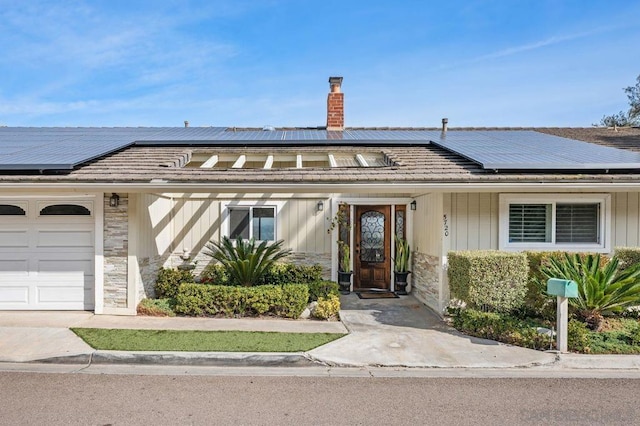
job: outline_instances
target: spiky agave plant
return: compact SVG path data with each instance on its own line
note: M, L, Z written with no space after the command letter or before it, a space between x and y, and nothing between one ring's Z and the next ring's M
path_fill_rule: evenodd
M591 329L596 330L601 326L603 316L622 312L628 307L640 304L640 263L623 270L619 269L619 261L615 256L602 267L600 254L581 255L564 253L564 258L560 260L551 258L549 264L540 269L547 278L559 278L573 280L578 284L579 297L569 299L569 303L575 308L577 313L587 324Z
M245 240L238 236L235 241L225 236L220 242L211 241L206 245L207 251L205 253L222 264L233 283L244 286L251 286L257 284L274 263L287 256L291 253L291 249L282 248L284 241L280 240L270 244L266 241L258 243L253 239Z

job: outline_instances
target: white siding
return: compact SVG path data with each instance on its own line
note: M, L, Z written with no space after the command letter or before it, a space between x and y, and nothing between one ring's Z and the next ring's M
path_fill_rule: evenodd
M635 247L640 245L640 200L639 193L634 192L628 193L612 193L612 247Z
M223 229L222 214L222 203L231 199L208 198L193 195L165 196L150 194L142 194L137 197L139 201L138 238L139 243L138 256L147 257L161 256L166 261L172 254L179 255L186 248L194 254L199 253L210 240L218 241L227 231ZM270 201L278 202L280 206L277 219L277 239L285 239L285 245L296 252L326 253L330 252L330 237L326 231L328 226L327 213L317 211L318 198L308 199L294 199L282 200L271 197ZM243 201L251 202L248 198L242 197ZM325 199L325 208L329 205L329 201Z
M328 214L326 211L318 212L317 207L318 199L293 199L284 202L280 211L278 221L279 228L277 238L284 239L286 246L291 248L295 252L324 253L329 253L331 249L331 240L327 230L329 223L327 219ZM325 208L328 210L330 204L328 200L324 200Z
M498 222L499 216L498 193L456 193L444 195L444 214L449 217L450 245L450 250L498 249ZM612 193L611 203L612 247L631 247L640 246L640 193L635 192L627 193Z
M423 253L436 256L443 254L443 225L442 206L440 200L443 194L427 194L416 198L417 209L413 214L413 227L414 233L413 237L414 245L414 250Z
M444 214L447 218L449 231L449 250L498 249L498 193L454 193L452 194L444 194Z

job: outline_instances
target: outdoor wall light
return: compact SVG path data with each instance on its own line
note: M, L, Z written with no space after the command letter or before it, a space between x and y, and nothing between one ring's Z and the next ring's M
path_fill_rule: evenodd
M119 201L120 197L115 193L112 193L112 195L109 200L109 206L112 207L118 207L119 205Z
M410 204L410 210L415 211L417 207L417 203L416 200L413 200Z
M317 207L317 211L323 211L324 209L324 203L321 199L319 202L318 200Z

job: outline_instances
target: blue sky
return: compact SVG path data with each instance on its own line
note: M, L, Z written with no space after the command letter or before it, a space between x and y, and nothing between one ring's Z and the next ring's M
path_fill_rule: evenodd
M604 115L628 108L622 88L633 84L640 71L640 1L552 1L548 0L390 1L220 0L198 1L77 1L0 0L0 124L12 126L181 126L186 119L194 126L324 126L329 75L344 76L346 126L438 126L442 117L448 117L451 126L590 126Z

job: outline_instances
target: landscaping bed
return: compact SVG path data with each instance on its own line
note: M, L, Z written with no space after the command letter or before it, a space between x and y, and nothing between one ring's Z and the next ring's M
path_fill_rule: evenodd
M640 325L637 308L640 304L640 250L628 249L617 249L616 255L611 258L589 253L538 252L510 253L492 251L478 252L452 252L449 256L449 277L453 300L447 311L449 323L458 330L469 335L538 350L557 349L552 329L556 327L555 298L546 294L546 280L551 277L572 280L578 284L579 298L569 299L568 349L573 352L596 354L640 354Z
M340 307L338 283L322 280L322 268L318 265L306 266L274 262L285 257L290 251L280 248L281 240L270 245L265 242L259 244L253 240L243 240L239 238L233 241L225 237L220 243L210 243L208 254L214 259L197 278L189 269L160 268L155 287L156 299L143 299L136 309L139 315L170 316L174 315L235 318L270 316L290 319L309 318L324 320L337 320Z

